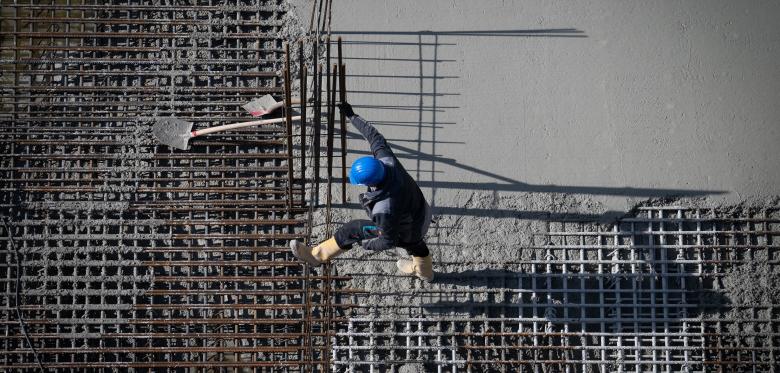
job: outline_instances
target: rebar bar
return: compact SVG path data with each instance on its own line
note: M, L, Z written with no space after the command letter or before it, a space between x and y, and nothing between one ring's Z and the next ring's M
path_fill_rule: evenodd
M306 144L307 138L306 134L307 118L307 107L309 106L307 102L307 65L305 59L304 50L305 44L302 39L299 43L299 67L300 95L299 95L301 102L300 110L301 114L300 127L300 137L301 141L300 152L301 176L301 190L306 191L306 151L307 147ZM305 194L301 201L302 206L306 205Z
M332 225L332 198L333 170L333 158L335 115L335 104L337 85L337 80L338 70L335 64L329 68L330 81L328 85L328 109L326 139L327 155L326 153L327 171L326 202L326 233L329 237L333 232Z
M346 204L346 191L347 179L346 156L347 152L346 145L346 117L344 113L340 111L340 132L341 162L342 175L341 182L341 200L342 204ZM340 103L346 103L346 82L345 67L342 60L342 38L338 36L338 55L339 77L339 95Z
M321 98L322 94L322 65L315 61L314 66L314 84L315 104L313 116L313 137L313 152L314 160L313 164L314 172L313 188L315 199L315 205L319 205L320 170L321 162L320 163L321 145L322 107L322 102ZM315 43L314 49L315 57L317 52L317 43Z
M285 58L284 81L284 89L285 99L284 113L286 120L287 156L288 177L287 181L288 201L288 217L292 217L292 212L291 210L295 202L293 191L294 185L294 168L292 156L293 154L293 144L292 139L293 135L292 116L292 100L291 87L290 54L289 43L285 43Z

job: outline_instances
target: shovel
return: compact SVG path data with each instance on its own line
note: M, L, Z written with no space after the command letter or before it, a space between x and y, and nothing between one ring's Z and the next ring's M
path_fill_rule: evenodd
M242 106L245 110L255 117L262 116L272 112L285 105L284 101L277 102L271 95L265 95L260 98L252 101ZM291 99L291 104L300 104L300 99L296 98Z
M157 140L166 145L184 150L188 149L188 142L191 138L212 133L234 129L269 124L285 122L286 118L278 118L237 123L222 125L199 130L191 130L194 123L171 117L167 118L158 118L154 124L152 132ZM292 120L300 120L301 116L293 116Z

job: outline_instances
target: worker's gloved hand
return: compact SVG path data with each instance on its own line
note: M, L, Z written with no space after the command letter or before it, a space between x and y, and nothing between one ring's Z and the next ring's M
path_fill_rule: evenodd
M350 118L354 116L355 116L355 112L353 111L352 107L349 103L345 102L344 102L337 105L339 109L346 117Z

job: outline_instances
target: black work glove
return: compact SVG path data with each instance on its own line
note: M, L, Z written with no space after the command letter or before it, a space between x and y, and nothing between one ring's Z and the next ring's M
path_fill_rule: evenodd
M349 103L345 102L341 103L337 105L341 113L343 113L346 117L350 118L354 116L355 116L355 112L353 111L352 107Z

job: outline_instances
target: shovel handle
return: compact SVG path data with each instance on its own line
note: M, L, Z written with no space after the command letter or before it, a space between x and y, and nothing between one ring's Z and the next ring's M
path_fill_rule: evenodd
M233 129L270 124L285 122L286 118L276 118L272 119L235 123L212 127L204 129L191 131L191 137L194 137ZM296 116L291 118L294 120L299 120L302 118L300 116Z
M284 101L280 101L268 107L266 111L266 114L274 111L279 108L283 107L286 103ZM294 98L292 99L291 100L291 105L294 104L300 104L301 100L298 98Z

